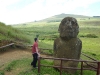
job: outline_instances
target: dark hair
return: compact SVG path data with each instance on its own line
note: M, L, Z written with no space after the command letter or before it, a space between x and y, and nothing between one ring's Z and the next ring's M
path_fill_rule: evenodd
M34 38L35 43L37 40L37 38Z

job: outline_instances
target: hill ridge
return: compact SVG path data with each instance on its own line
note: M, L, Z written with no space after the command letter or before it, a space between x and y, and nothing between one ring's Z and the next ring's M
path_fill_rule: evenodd
M62 20L63 18L68 17L81 18L91 18L91 16L78 15L74 14L66 14L62 13L62 14L55 15L42 20L39 21L48 21L46 22L50 21L48 22L53 21L57 21L57 22Z

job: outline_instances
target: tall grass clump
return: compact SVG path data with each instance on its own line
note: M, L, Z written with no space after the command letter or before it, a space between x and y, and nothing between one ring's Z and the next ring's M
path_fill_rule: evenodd
M4 75L4 71L0 71L0 75Z
M11 71L15 65L16 63L16 61L13 61L6 66L8 67L5 67L6 72L7 71Z

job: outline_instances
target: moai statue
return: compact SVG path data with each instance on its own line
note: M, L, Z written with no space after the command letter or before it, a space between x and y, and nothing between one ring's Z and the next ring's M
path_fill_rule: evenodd
M60 34L60 38L59 36L58 38L54 40L54 57L59 58L75 59L78 59L76 60L80 59L81 50L82 46L82 43L80 39L78 38L77 37L77 36L79 32L79 27L76 19L72 17L65 17L61 22L59 26L59 29L58 30ZM62 64L63 62L63 67L74 67L74 68L78 66L78 62L70 61L63 61ZM60 61L58 60L54 60L54 64L55 66L59 66L60 65ZM68 69L64 69L64 71L67 71L69 73L73 73L76 71L74 70Z

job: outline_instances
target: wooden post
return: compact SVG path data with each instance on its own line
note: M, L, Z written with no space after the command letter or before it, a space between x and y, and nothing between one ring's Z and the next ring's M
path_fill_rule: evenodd
M97 74L95 75L100 75L100 62L98 62L97 70Z
M61 58L60 69L60 75L62 75L62 60Z
M83 62L81 62L81 75L83 75Z

